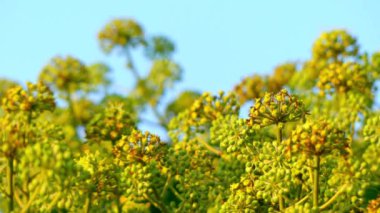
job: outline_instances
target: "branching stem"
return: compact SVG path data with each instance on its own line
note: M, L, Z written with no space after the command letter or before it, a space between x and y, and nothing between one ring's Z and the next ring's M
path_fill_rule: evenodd
M313 160L313 207L314 209L318 209L319 207L318 199L319 195L319 185L320 167L320 156L318 155L314 155Z
M342 186L328 201L319 208L320 210L324 210L332 204L341 193L343 193L347 186L347 184L346 184Z
M279 195L279 206L280 212L284 212L285 208L285 202L283 197L281 193ZM278 124L277 127L277 142L279 146L280 144L283 136L282 135L282 126L281 128Z
M14 159L11 155L8 160L9 168L8 174L9 192L9 212L15 211L14 210L14 177Z

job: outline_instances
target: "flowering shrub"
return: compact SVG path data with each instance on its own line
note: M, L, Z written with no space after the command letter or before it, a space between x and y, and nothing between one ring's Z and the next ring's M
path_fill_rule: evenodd
M173 42L163 35L147 35L136 21L129 19L117 19L107 24L98 36L102 48L107 54L117 49L126 57L126 67L136 81L128 94L110 94L107 89L113 83L109 78L110 67L101 63L88 65L71 56L55 57L42 69L38 84L27 83L26 87L1 78L0 143L0 211L5 212L380 212L380 111L376 103L378 96L375 85L380 75L380 53L369 54L360 49L356 38L343 29L323 33L313 46L311 59L297 63L287 62L276 67L271 75L246 77L231 90L216 94L185 91L172 100L163 97L181 80L182 69L172 58L175 48ZM133 59L134 50L142 48L147 63L151 65L149 71L141 72ZM142 131L139 127L141 123L153 125L166 132L168 137L161 138L152 132ZM146 111L152 112L153 118L144 117ZM240 111L250 104L249 112Z

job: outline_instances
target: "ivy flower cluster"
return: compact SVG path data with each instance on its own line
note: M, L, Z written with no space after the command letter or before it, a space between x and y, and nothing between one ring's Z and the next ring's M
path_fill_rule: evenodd
M101 46L105 52L110 52L116 47L123 48L127 46L134 46L142 42L142 37L143 39L144 32L141 26L135 21L131 19L115 19L106 25L103 30L99 32L98 37L101 43Z
M27 86L27 90L25 90L20 86L15 87L8 90L5 96L2 101L2 106L5 112L29 112L33 114L35 113L39 113L46 110L49 111L54 110L55 106L55 102L53 94L51 90L44 84L40 82L40 83L36 84L28 83Z
M347 154L347 150L349 150L349 143L345 137L344 132L340 130L333 127L330 123L326 121L321 120L319 121L309 121L293 130L291 136L286 143L291 151L297 153L303 153L307 155L316 155L318 156L326 154L331 154L335 149L343 154Z
M256 99L255 104L250 110L249 118L247 121L247 125L252 127L256 129L274 124L281 125L287 122L298 120L305 117L308 112L307 111L302 101L300 101L294 96L289 94L284 88L283 90L276 94L266 93L263 98Z
M342 63L344 64L338 63L333 63L331 64L321 72L317 85L322 91L326 91L330 93L333 89L334 90L339 93L345 93L351 90L364 93L370 93L370 91L372 84L366 71L360 64L349 62Z

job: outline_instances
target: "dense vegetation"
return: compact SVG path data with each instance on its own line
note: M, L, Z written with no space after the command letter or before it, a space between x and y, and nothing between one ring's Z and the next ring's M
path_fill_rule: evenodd
M138 23L128 18L109 22L97 35L104 53L119 52L126 58L127 69L135 80L134 86L128 94L113 94L108 92L112 83L108 66L100 63L88 65L71 56L55 57L42 69L37 83L27 83L24 87L13 81L2 79L0 91L1 102L0 119L0 211L9 212L323 212L380 212L380 111L376 103L376 82L380 76L380 53L369 54L361 50L355 37L342 29L323 33L313 44L311 58L303 62L281 64L268 76L254 75L245 78L230 91L215 94L184 91L172 102L166 103L163 98L181 78L182 69L172 58L176 46L166 37L147 35ZM143 132L137 127L148 118L141 115L150 110L155 117L150 120L168 133L168 140L164 141L152 132ZM132 57L141 52L151 65L149 72L141 72ZM241 106L251 105L249 113L240 112Z

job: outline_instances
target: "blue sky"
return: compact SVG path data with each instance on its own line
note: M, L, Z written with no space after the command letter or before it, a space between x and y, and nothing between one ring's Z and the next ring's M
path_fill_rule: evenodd
M181 64L185 72L182 82L178 89L197 89L207 91L229 90L245 76L253 74L270 72L275 65L284 61L307 59L310 55L311 45L321 32L337 28L344 28L357 36L363 49L370 52L380 50L380 28L378 22L380 18L380 1L252 1L200 0L184 1L166 0L160 1L128 0L90 1L86 0L42 1L0 0L0 76L15 79L20 82L35 81L41 68L55 55L72 55L87 63L102 61L110 65L113 69L112 77L115 81L117 90L128 90L131 86L130 75L124 69L124 59L116 54L107 56L102 53L96 39L97 32L110 20L121 17L137 19L149 34L167 35L176 43L177 51L174 58ZM142 70L148 66L142 62L138 64Z
M229 90L244 77L256 73L269 73L277 64L291 60L304 60L310 57L312 44L321 32L339 28L345 29L357 36L363 50L372 52L380 50L380 29L379 25L380 15L380 1L346 1L340 0L332 1L326 0L312 1L260 1L194 0L190 1L166 0L157 1L137 0L115 0L101 1L87 0L43 1L0 0L0 76L14 79L21 83L28 81L36 81L41 68L55 55L70 55L80 58L84 63L104 62L111 66L113 71L111 76L115 84L114 89L122 93L127 92L133 85L132 76L124 69L125 59L119 54L106 55L101 52L96 36L98 32L106 23L115 18L132 18L138 21L149 35L166 35L176 43L177 51L174 58L184 69L183 80L168 97L172 97L181 90L188 89L216 92L220 90ZM137 56L138 67L142 70L148 70L149 66ZM165 132L155 129L155 133L165 137ZM142 124L140 128L148 130L154 128ZM144 117L153 116L150 111Z

